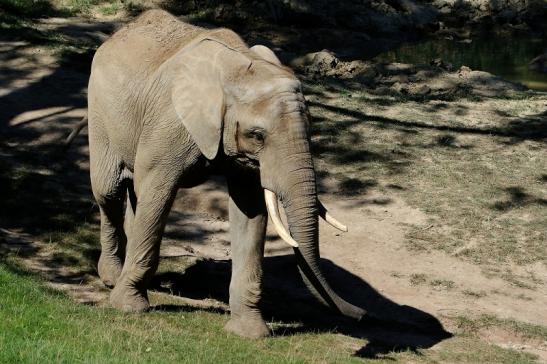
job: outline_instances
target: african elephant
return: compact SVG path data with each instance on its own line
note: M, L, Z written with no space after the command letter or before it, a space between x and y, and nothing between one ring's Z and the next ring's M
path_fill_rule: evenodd
M93 59L88 91L88 114L91 182L94 196L100 208L101 228L101 253L98 265L99 276L105 284L113 287L110 298L111 305L125 311L138 312L148 309L147 286L158 265L160 243L167 217L178 188L195 186L214 173L224 174L228 183L230 232L232 251L232 272L229 301L231 317L225 329L242 336L259 337L270 334L257 306L261 296L262 261L268 211L282 239L293 245L301 275L312 292L324 303L345 315L360 319L365 311L341 299L328 285L319 267L318 215L344 230L342 225L332 218L318 199L312 158L310 154L309 117L300 83L291 70L283 66L271 50L263 46L248 47L235 33L227 29L210 30L183 23L164 11L151 10L117 32L98 49ZM279 218L278 197L285 209L290 233L284 227Z

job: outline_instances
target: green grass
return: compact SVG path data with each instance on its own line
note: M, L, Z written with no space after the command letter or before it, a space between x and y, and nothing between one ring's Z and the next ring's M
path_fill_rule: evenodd
M8 13L21 18L33 18L55 16L67 16L72 14L65 8L59 8L54 5L52 1L44 0L0 0L0 13Z
M93 6L99 5L103 1L99 0L71 0L66 2L62 2L63 6L69 9L74 13L81 14L85 14L89 13L89 12Z
M15 40L24 41L28 43L25 47L40 47L47 53L51 54L60 62L66 61L72 57L94 50L98 45L88 41L72 39L58 31L52 30L46 30L37 23L37 18L54 17L65 17L80 14L83 10L79 8L69 8L60 6L56 6L47 1L11 0L0 0L0 39L12 41ZM22 53L19 57L30 57ZM20 52L20 49L15 49L14 53Z
M43 283L16 266L11 258L0 264L0 363L68 362L107 363L151 362L223 362L263 363L372 362L435 362L439 360L465 362L531 363L535 359L531 355L497 347L478 340L472 340L467 334L444 341L435 349L412 351L389 352L371 360L353 356L355 348L365 345L367 341L353 339L332 333L306 333L289 336L280 336L262 340L247 340L226 333L222 327L228 319L227 315L200 311L185 310L182 306L179 312L155 311L144 314L124 314L111 309L76 304L62 294L44 287ZM544 331L526 326L525 330L534 334L545 335ZM519 323L515 328L519 331L523 326Z
M136 15L144 10L145 8L141 1L97 0L0 0L0 22L5 24L7 15L17 18L9 21L33 20L38 18L57 17L80 16L90 16L93 9L97 9L100 14L108 16L115 15L123 9L130 15Z
M422 251L437 249L483 266L485 273L504 279L516 287L534 289L545 282L542 277L516 275L509 269L500 269L505 263L528 264L545 260L546 186L547 178L544 172L545 148L541 141L481 134L475 135L415 126L407 122L418 120L434 126L469 127L464 117L455 117L447 122L438 120L436 111L420 118L415 115L415 108L432 100L373 96L358 90L319 83L306 88L317 93L338 91L341 97L325 102L341 109L332 111L320 104L312 106L315 155L319 174L332 176L339 181L339 194L364 195L371 191L395 194L429 215L431 228L408 229L407 246ZM241 339L225 333L222 328L228 317L223 314L181 309L176 312L153 312L141 315L128 315L109 309L75 304L67 297L44 287L43 282L20 269L3 255L0 263L0 362L225 362L367 362L353 354L368 342L333 333L313 332L257 341ZM72 269L84 277L94 277L98 242L98 223L81 221L92 211L90 202L64 182L64 172L76 167L71 165L47 175L37 172L55 159L47 151L48 157L0 143L1 151L16 155L14 164L0 159L0 219L46 242L51 252L51 263ZM92 49L94 45L74 43L59 33L39 30L34 24L36 17L86 14L96 7L103 15L114 15L122 9L133 15L145 8L139 2L105 2L93 0L42 1L20 0L0 0L0 29L3 37L23 40L52 52L62 59L68 55ZM482 340L477 333L490 327L500 327L526 338L546 338L545 327L485 316L478 319L459 318L458 325L462 333L430 349L389 351L372 362L469 362L524 363L534 361L530 355L497 347ZM454 282L417 273L408 277L410 284L448 290L454 288ZM504 100L513 107L504 111L512 117L519 117L537 97L525 95ZM377 115L398 107L401 111L395 118L401 122L394 124L360 114ZM163 260L159 272L175 272L184 262ZM160 303L176 304L176 298L162 296ZM486 292L464 291L469 297L483 297ZM26 206L34 206L36 213L29 215ZM450 99L456 103L462 95L457 95ZM382 204L390 201L378 199L375 203Z
M99 11L104 15L105 15L109 16L117 14L122 8L123 4L119 2L114 2L110 3L104 4L99 7Z
M224 315L201 312L153 312L141 315L124 314L108 309L74 304L63 295L44 288L40 283L19 271L15 272L4 265L0 265L0 321L2 327L0 331L0 363L17 362L92 362L96 363L143 362L278 362L358 361L351 358L351 351L344 347L335 334L307 334L257 341L245 340L228 334L221 328L228 318Z

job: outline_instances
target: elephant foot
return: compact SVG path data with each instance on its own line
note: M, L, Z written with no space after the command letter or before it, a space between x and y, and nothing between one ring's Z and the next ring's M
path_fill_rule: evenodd
M271 336L271 332L262 318L258 317L259 318L253 317L252 318L248 317L232 317L223 328L227 331L233 333L239 336L255 339Z
M150 306L146 294L141 293L137 289L120 284L118 284L112 291L110 297L110 302L111 306L124 312L140 313L148 310Z
M122 271L122 265L120 259L116 257L107 256L101 253L98 263L98 273L100 278L104 285L110 288L114 287Z

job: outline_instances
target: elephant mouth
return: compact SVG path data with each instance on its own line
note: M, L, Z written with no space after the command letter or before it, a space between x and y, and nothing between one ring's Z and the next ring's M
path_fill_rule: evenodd
M260 168L260 163L258 159L254 157L244 153L237 153L233 159L236 165L242 167L254 170L259 170Z
M280 215L277 195L273 192L267 189L264 189L264 193L267 210L276 231L282 240L292 247L297 249L299 246L298 242L294 240L283 224ZM328 223L334 227L342 231L347 232L348 230L347 226L343 224L333 217L319 199L317 200L319 216Z

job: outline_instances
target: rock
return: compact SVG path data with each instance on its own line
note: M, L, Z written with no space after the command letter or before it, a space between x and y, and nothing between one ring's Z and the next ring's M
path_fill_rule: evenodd
M481 12L487 12L489 9L489 4L485 2L484 2L480 4L479 5L478 7Z
M473 71L468 67L466 66L461 66L458 71L459 76L460 75L464 75L469 73Z
M511 23L507 24L508 27L521 32L530 32L531 30L530 26L528 24L524 23L512 24Z
M543 54L536 57L531 61L530 61L528 66L531 70L543 72L547 72L547 52Z
M290 66L297 68L303 68L303 67L322 64L329 68L332 68L336 66L338 62L338 60L335 55L331 51L327 50L321 50L323 51L309 53L303 56L294 59L290 62Z
M315 56L315 52L313 53L309 53L305 55L300 57L294 58L287 63L292 67L292 68L300 70L304 70L307 66L311 65L313 61L313 57Z
M431 89L429 86L425 85L418 85L414 87L413 87L409 90L412 95L419 96L425 96L431 93Z
M408 85L397 82L396 82L391 86L391 90L395 91L395 92L403 94L407 94L408 92Z
M294 58L289 62L290 66L297 70L308 74L315 77L333 77L343 79L352 79L365 84L371 84L374 79L377 75L377 71L375 66L360 60L356 60L345 62L338 59L335 54L327 50L318 52L310 53L298 58Z
M399 63L391 63L387 64L382 64L378 66L379 68L379 72L384 74L391 75L401 74L401 73L405 74L409 74L414 73L415 69L415 66L411 64Z
M433 66L435 66L448 71L451 71L453 68L452 64L446 62L440 58L436 58L429 62Z
M376 68L373 66L369 64L365 64L362 68L358 70L358 76L361 78L373 79L377 74Z
M344 68L345 68L346 72L352 73L356 71L355 70L359 68L361 62L359 61L352 61L348 63L347 62Z
M310 53L292 60L289 64L292 67L298 70L314 75L322 75L320 76L330 75L332 71L336 69L340 61L338 59L333 53L327 50L323 50L319 52Z
M389 80L394 83L408 83L409 81L409 77L405 74L398 74L400 75L396 75L389 77Z
M438 72L437 71L429 70L421 70L410 76L409 79L412 82L416 82L425 81L432 78L436 76Z
M316 52L313 58L312 62L312 66L319 70L327 71L336 68L339 61L337 57L331 52L327 50L323 50L319 52Z
M369 87L373 87L376 83L376 79L377 75L376 71L373 66L368 66L368 67L361 70L357 72L353 78L355 81L360 83Z
M509 8L503 10L497 15L498 19L504 22L509 22L517 18L518 14L515 10Z
M391 88L386 86L380 86L375 89L371 92L377 95L390 95L391 93Z

